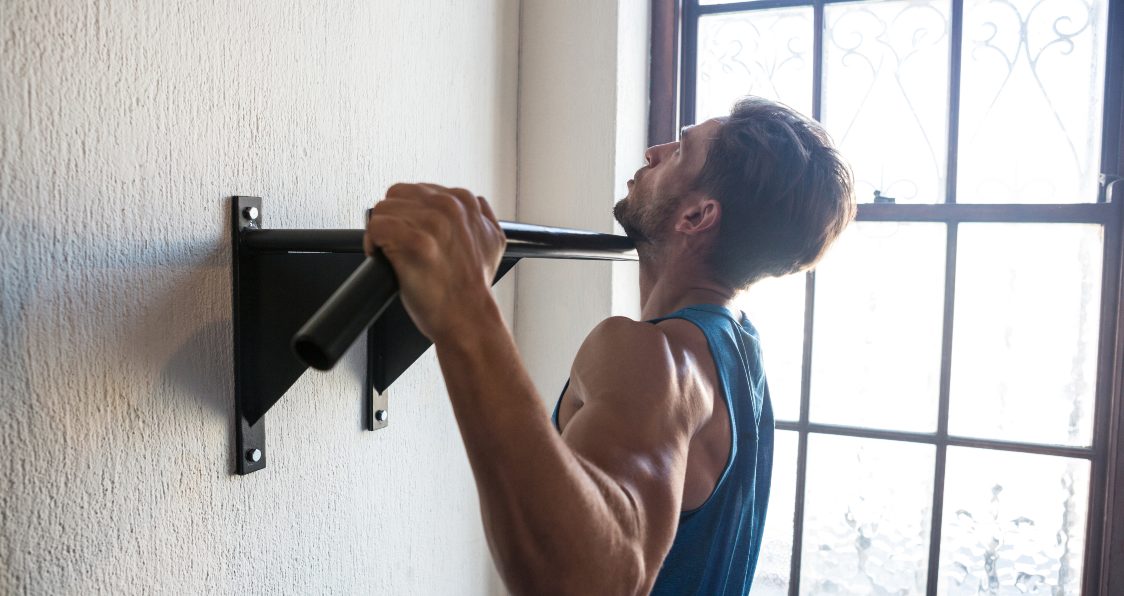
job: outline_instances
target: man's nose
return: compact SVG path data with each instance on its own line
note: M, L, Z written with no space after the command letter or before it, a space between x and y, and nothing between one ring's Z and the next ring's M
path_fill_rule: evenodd
M665 149L673 143L664 144L650 147L646 150L644 156L648 166L653 167L659 163L666 152Z

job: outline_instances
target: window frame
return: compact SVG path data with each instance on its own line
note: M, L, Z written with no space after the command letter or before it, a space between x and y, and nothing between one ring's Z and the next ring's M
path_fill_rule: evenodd
M903 432L815 423L809 421L815 270L806 273L802 372L799 421L777 421L776 428L798 432L796 495L790 594L799 594L808 435L814 433L905 441L935 445L936 455L926 594L935 595L938 587L946 451L950 445L1087 459L1091 462L1089 503L1082 582L1084 595L1124 593L1124 360L1124 246L1121 233L1124 228L1124 30L1124 2L1109 1L1108 9L1100 195L1097 202L1061 205L955 204L963 0L951 0L949 116L946 195L944 203L919 205L861 203L856 221L897 221L944 222L947 228L938 421L936 433ZM1103 225L1104 243L1093 438L1091 447L1058 446L953 436L948 433L949 387L953 327L958 224L977 222L1093 223ZM652 0L648 141L651 146L674 141L681 126L695 123L698 20L702 15L797 6L813 7L813 118L821 115L824 14L825 5L857 0L759 0L700 6L697 0Z

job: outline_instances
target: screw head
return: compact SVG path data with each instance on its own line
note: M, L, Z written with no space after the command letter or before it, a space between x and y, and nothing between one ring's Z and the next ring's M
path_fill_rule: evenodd
M256 220L260 214L257 207L250 206L244 208L242 212L243 216L244 217L249 220Z
M262 458L262 451L257 448L247 450L246 455L246 459L250 462L255 463L259 462Z
M375 415L375 419L380 422L386 422L389 416L388 411L380 409L376 411Z

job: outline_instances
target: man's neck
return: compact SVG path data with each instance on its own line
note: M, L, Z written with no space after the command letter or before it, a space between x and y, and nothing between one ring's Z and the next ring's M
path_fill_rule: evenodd
M729 306L736 292L711 278L704 264L672 259L661 263L659 259L645 259L642 253L640 267L641 316L644 321L662 316L694 304L712 304Z

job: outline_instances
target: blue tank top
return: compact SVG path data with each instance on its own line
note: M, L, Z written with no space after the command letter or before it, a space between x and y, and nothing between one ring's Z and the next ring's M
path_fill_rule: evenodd
M727 463L711 496L697 509L681 512L676 535L659 573L651 595L743 595L749 592L761 544L771 480L774 422L757 331L744 315L738 318L728 309L720 305L698 304L650 321L654 323L671 318L685 319L700 328L706 337L716 366L720 387L729 412L733 439ZM561 395L552 415L552 422L557 430Z

